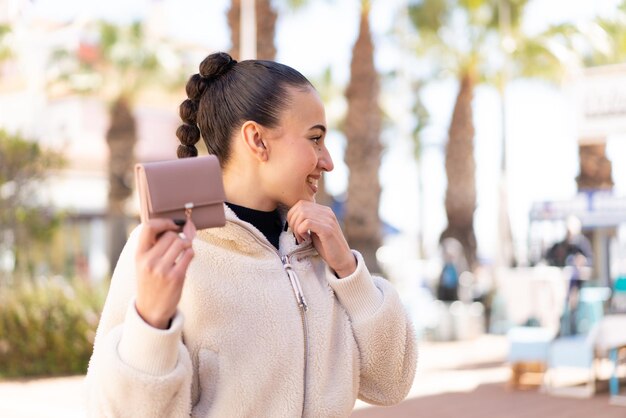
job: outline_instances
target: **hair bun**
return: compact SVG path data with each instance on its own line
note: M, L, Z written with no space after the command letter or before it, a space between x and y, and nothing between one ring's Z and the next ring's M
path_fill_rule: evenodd
M196 100L186 99L188 100L183 101L179 108L179 114L182 121L187 124L192 125L196 125L197 114L198 106Z
M190 100L198 101L202 96L208 84L208 80L204 78L198 74L193 74L190 78L186 85L186 91L187 95Z
M204 78L212 79L218 77L227 72L238 62L228 54L223 52L219 52L210 55L202 61L199 67L199 74Z
M193 146L199 141L200 137L200 132L199 128L195 125L184 124L177 127L176 135L182 145Z
M196 147L194 146L183 145L179 145L177 149L177 157L180 158L186 158L195 157L198 155L198 151Z

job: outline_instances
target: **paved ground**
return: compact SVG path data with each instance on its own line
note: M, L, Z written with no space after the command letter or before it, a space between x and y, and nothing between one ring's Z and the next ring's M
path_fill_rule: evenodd
M454 392L409 399L395 407L385 408L369 408L356 411L352 414L352 418L394 418L417 417L448 418L545 418L626 418L626 408L608 405L608 394L601 394L585 400L551 396L532 391L512 392L505 389L503 384L482 384L475 389L467 392Z
M626 407L609 405L607 385L598 385L599 393L588 399L580 399L554 396L542 393L535 387L524 390L511 390L507 384L510 372L505 360L508 347L504 337L484 336L474 341L451 343L422 343L421 355L416 378L409 397L399 405L392 407L372 407L359 402L351 418L399 418L418 417L443 418L626 418Z
M76 377L14 381L0 383L0 417L5 418L77 418L86 416L82 402L82 376Z
M607 391L596 394L593 398L583 400L546 395L535 390L511 391L506 386L510 371L504 362L507 350L506 340L502 337L484 336L472 341L449 343L422 343L420 347L420 361L416 378L409 397L402 403L394 407L373 407L358 402L352 418L393 418L416 417L443 418L520 418L524 417L541 418L626 418L626 407L609 406ZM76 418L85 416L82 401L82 376L63 378L0 382L0 418Z

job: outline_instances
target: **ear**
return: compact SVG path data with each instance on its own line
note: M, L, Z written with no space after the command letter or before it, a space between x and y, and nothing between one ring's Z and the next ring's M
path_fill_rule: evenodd
M266 144L262 137L262 127L254 121L245 121L241 128L241 136L244 142L245 147L254 157L260 161L267 161L269 156Z

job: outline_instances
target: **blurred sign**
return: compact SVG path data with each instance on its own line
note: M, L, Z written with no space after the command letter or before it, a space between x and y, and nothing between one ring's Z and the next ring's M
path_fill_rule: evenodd
M532 206L530 213L530 221L553 220L565 220L569 215L573 215L579 218L584 228L612 227L626 222L626 197L617 197L606 191L590 191L585 193L579 193L576 197L571 200L563 201L555 201L535 202Z
M583 74L575 89L579 112L579 134L580 142L604 141L606 135L626 133L626 63L606 66L593 67L584 69Z
M626 64L618 64L584 69L583 74L576 86L575 93L578 105L579 119L579 134L580 142L604 141L607 135L626 133Z

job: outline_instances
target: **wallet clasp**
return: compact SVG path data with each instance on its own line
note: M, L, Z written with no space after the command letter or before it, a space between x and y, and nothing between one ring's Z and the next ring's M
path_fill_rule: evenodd
M191 221L192 212L194 205L192 202L187 202L189 203L185 203L184 207L185 209L185 213L187 220L187 221Z

